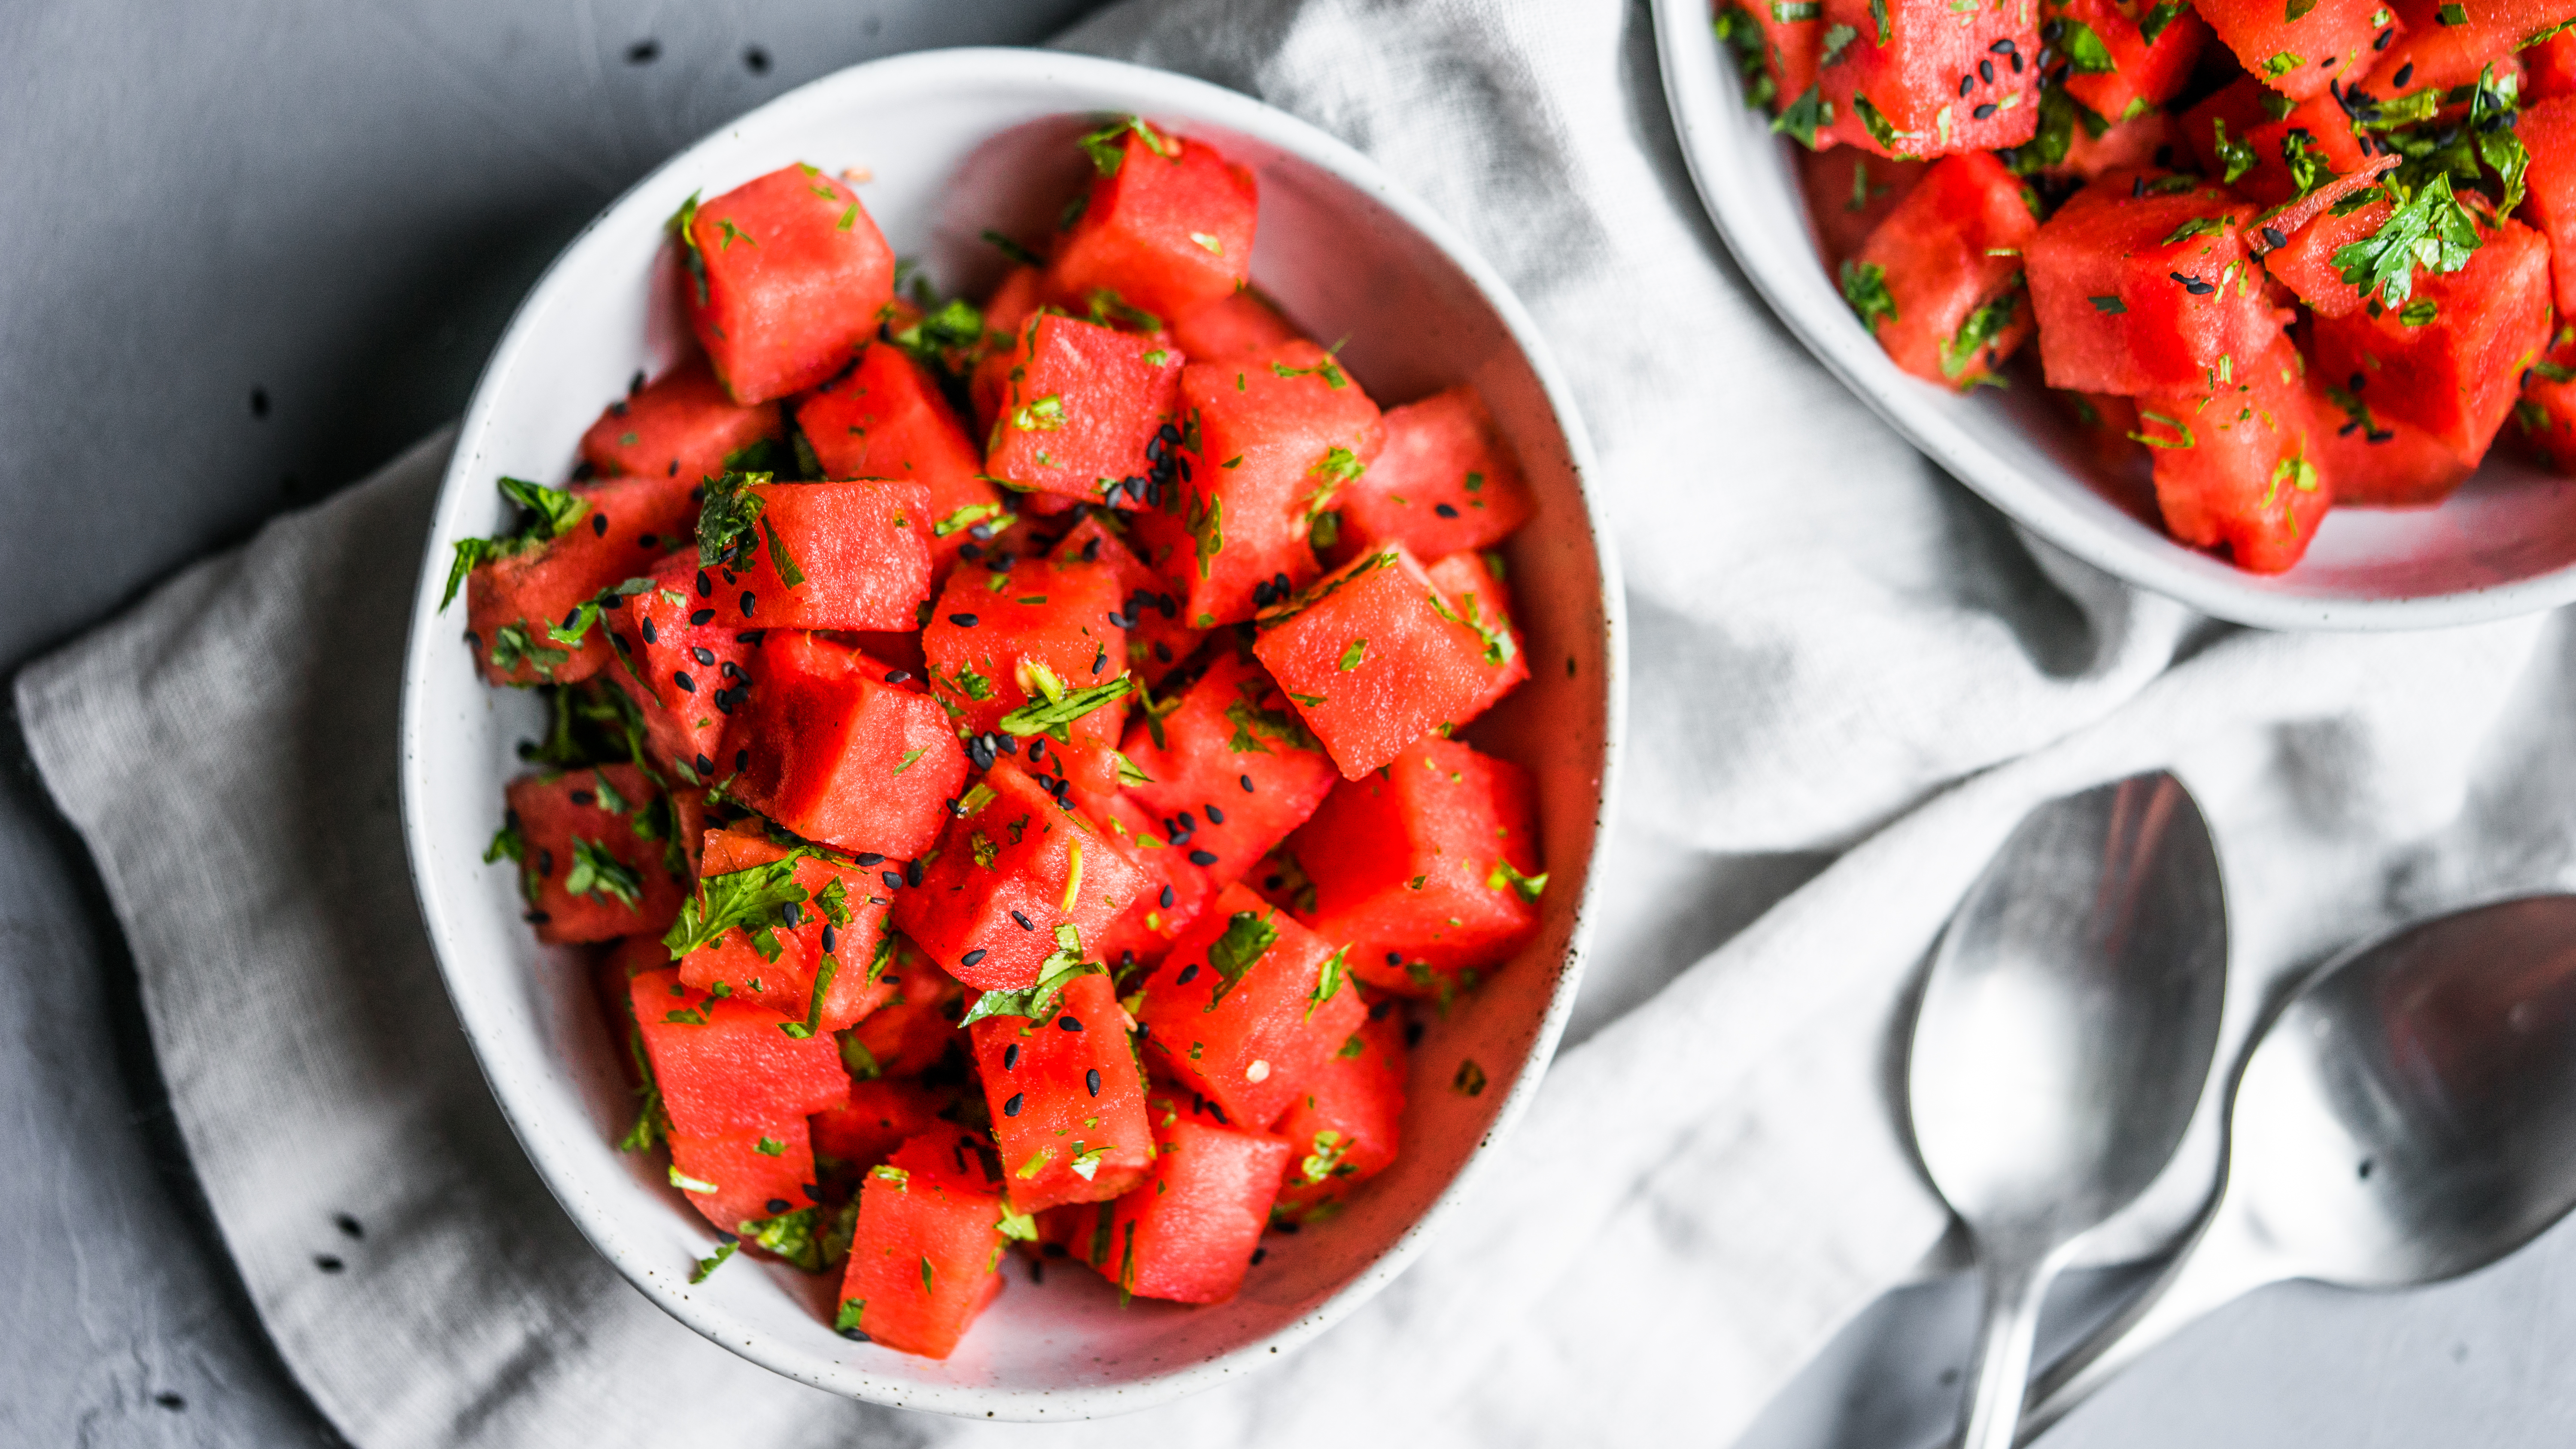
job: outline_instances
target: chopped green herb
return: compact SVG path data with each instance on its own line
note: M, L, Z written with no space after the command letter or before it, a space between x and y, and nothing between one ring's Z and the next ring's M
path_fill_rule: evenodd
M1873 333L1881 323L1898 320L1897 307L1886 284L1884 268L1878 263L1847 260L1842 264L1840 279L1841 294L1863 323L1865 329Z
M1511 888L1525 904L1535 904L1547 886L1549 875L1545 871L1533 876L1523 874L1507 860L1498 859L1485 882L1487 889Z
M688 1280L693 1285L704 1281L719 1267L733 1256L737 1249L737 1243L731 1240L720 1243L712 1254L705 1258L697 1260Z

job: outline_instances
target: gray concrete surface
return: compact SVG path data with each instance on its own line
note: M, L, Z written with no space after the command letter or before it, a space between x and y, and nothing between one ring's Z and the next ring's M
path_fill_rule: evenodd
M14 667L109 614L177 566L349 481L461 407L485 351L527 282L580 223L647 166L720 120L801 81L875 54L953 42L1034 40L1090 6L1087 0L595 0L535 5L488 0L9 0L0 19L0 503L0 669ZM11 728L0 778L0 989L10 998L0 1045L0 1444L281 1446L337 1443L268 1349L195 1193L140 1026L131 973L87 861L44 799ZM2576 1356L2576 1236L2563 1230L2495 1271L2425 1294L2371 1299L2294 1286L2239 1305L2159 1355L2049 1439L2066 1448L2566 1444L2576 1432L2576 1399L2558 1366ZM1927 1445L1950 1414L1972 1304L1959 1283L1895 1293L1845 1333L1765 1416L1746 1443L1764 1449ZM1741 920L1728 910L1685 913L1656 939L1659 969L1677 969ZM2075 1284L2061 1318L2098 1313L2124 1279ZM1679 885L1701 867L1671 861Z

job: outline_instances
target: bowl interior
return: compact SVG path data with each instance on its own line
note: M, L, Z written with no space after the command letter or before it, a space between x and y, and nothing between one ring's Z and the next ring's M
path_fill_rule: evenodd
M708 1337L790 1376L861 1398L979 1416L1056 1418L1137 1408L1266 1361L1354 1306L1409 1258L1477 1155L1525 1102L1568 1009L1616 722L1616 593L1581 483L1586 445L1526 321L1480 264L1352 151L1237 94L1133 66L1038 52L958 50L861 65L784 97L681 155L617 202L570 247L524 304L478 387L436 515L407 669L404 789L416 877L452 994L501 1104L543 1176L595 1245L643 1290ZM1506 550L1534 668L1532 680L1470 736L1535 771L1550 884L1540 939L1444 1019L1426 1009L1399 1162L1331 1222L1277 1236L1233 1303L1194 1309L1140 1300L1124 1309L1097 1274L1063 1263L1039 1282L1018 1259L1005 1262L1006 1288L951 1360L935 1362L837 1338L826 1325L837 1283L742 1259L693 1288L686 1275L714 1243L709 1228L648 1161L614 1151L635 1110L578 954L541 948L526 930L509 870L481 862L521 740L539 732L537 700L481 686L460 641L463 619L434 613L452 540L497 527L496 476L565 479L581 431L638 369L654 373L690 347L662 222L693 190L713 194L794 160L873 173L860 194L900 255L920 260L943 289L979 290L1005 265L981 231L1038 232L1082 172L1072 137L1099 113L1131 111L1212 142L1257 171L1262 201L1253 277L1317 338L1344 338L1349 371L1385 405L1466 380L1481 388L1524 461L1540 512ZM1474 1096L1451 1085L1471 1058L1487 1081Z
M1773 307L1819 358L1922 450L2025 527L2095 566L2222 618L2272 628L2415 628L2464 623L2537 610L2576 598L2576 482L2548 475L2503 447L2451 498L2433 509L2333 509L2301 564L2278 577L2251 574L2166 536L2155 517L2142 463L2135 476L2109 476L2090 460L2073 424L2032 386L1960 396L1901 372L1861 327L1822 262L1787 139L1770 133L1767 115L1745 105L1735 71L1711 33L1708 0L1655 0L1663 74L1693 179L1736 258Z

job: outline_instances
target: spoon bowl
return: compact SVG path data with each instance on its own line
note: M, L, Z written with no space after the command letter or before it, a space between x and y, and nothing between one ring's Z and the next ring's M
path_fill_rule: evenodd
M2215 1054L2225 986L2227 916L2215 848L2197 804L2174 776L2157 772L2044 804L2018 827L1969 893L1936 952L1914 1030L1907 1087L1917 1149L1929 1177L1975 1236L1987 1290L1986 1321L1962 1426L1964 1449L2010 1445L2025 1389L2040 1300L2072 1245L2144 1190L2171 1157L2193 1113Z
M2040 1432L2157 1343L2213 1308L2266 1283L2298 1277L2361 1290L2430 1284L2487 1266L2521 1247L2576 1207L2576 894L2506 900L2417 923L2348 953L2311 976L2261 1033L2235 1084L2220 1185L2195 1234L2156 1284L2040 1382L2025 1433Z

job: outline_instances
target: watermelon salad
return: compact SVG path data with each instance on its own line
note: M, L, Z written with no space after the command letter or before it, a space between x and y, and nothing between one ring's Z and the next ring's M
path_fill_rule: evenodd
M945 1358L1000 1288L1006 1248L1095 1270L1126 1300L1225 1301L1266 1254L1262 1236L1324 1221L1397 1156L1409 1065L1423 1027L1534 938L1545 883L1530 774L1460 733L1527 676L1501 543L1533 513L1530 488L1477 392L1464 386L1389 407L1247 282L1258 206L1254 176L1206 143L1128 117L1081 138L1092 174L1043 239L985 235L1013 264L985 299L940 298L891 252L848 177L797 164L681 208L670 224L697 354L632 386L589 427L564 487L501 479L516 525L457 545L446 601L464 597L472 659L490 684L540 690L551 707L486 859L514 870L540 941L588 948L641 1105L624 1148L667 1157L667 1179L718 1231L700 1277L741 1251L834 1278L839 1331L909 1353ZM1466 1059L1438 1073L1472 1096L1485 1069Z
M1738 59L1748 94L1795 141L1816 239L1845 299L1901 369L1949 389L2043 383L2072 417L2096 473L2137 487L2133 504L2185 545L2223 551L2238 568L2276 574L2298 563L2329 507L2437 504L2477 469L2501 434L2555 472L2576 473L2576 224L2576 0L1801 0L1754 0L1717 9L1716 32Z

